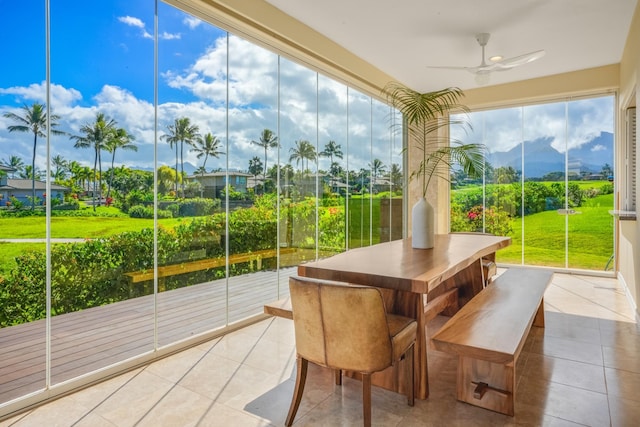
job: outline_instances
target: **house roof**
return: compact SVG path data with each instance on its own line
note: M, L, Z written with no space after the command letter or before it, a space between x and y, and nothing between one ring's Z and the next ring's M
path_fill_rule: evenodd
M0 186L0 190L32 190L32 179L13 179L9 178L7 181L7 185ZM70 188L63 186L57 184L51 183L51 190L70 191ZM35 190L46 190L46 182L37 180L35 182Z
M213 172L201 174L195 174L188 176L187 175L187 179L195 179L205 177L223 177L227 175L227 172L221 171L219 172ZM253 177L253 175L246 173L241 172L229 171L228 174L230 176L236 176Z

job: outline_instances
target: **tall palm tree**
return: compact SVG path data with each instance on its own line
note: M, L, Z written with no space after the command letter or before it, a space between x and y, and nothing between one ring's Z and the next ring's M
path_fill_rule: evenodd
M111 192L114 173L114 166L116 150L118 149L128 150L137 152L138 148L132 141L135 141L135 137L122 128L117 128L106 142L105 147L106 151L111 152L111 164L109 181L108 185L107 198L109 198Z
M391 166L390 175L390 180L394 188L394 189L401 188L402 186L402 179L403 177L402 170L399 164L395 163L394 162Z
M29 179L33 177L37 180L41 179L43 175L42 171L37 168L33 170L31 165L24 166L24 170L19 173L19 177L22 179Z
M51 164L55 169L52 174L52 177L56 180L64 179L68 168L68 161L64 159L64 158L59 154L51 158Z
M116 121L112 119L108 119L103 113L97 113L95 122L91 123L87 123L79 129L84 135L73 135L69 138L76 141L74 145L75 148L93 148L94 152L93 183L93 192L92 197L94 211L96 208L96 192L99 192L98 204L101 202L102 171L101 170L101 151L107 148L106 144L112 137L116 130ZM100 180L98 189L96 189L96 184ZM98 174L98 166L100 170Z
M296 146L291 148L290 151L291 153L289 161L295 160L297 165L302 162L302 172L308 169L308 160L316 160L316 152L315 147L308 141L304 140L300 140L295 142ZM304 161L307 160L306 168Z
M184 195L184 162L183 158L184 144L185 142L190 145L199 135L199 126L190 124L190 119L186 117L175 119L174 124L167 126L168 132L167 134L161 136L161 138L169 142L170 146L176 146L176 192L178 187L177 170L178 163L177 161L178 145L180 149L180 163L181 167L180 174L182 178L181 191L183 197Z
M270 148L277 148L279 145L278 138L270 129L266 128L262 131L258 142L253 140L250 142L264 149L264 172L265 178L267 173L267 150Z
M10 112L4 114L4 117L11 119L18 124L8 126L9 132L30 132L34 134L33 145L32 162L31 166L32 196L31 208L33 211L35 204L35 182L36 178L35 174L36 170L35 163L37 143L38 137L45 138L47 129L47 115L46 108L43 104L35 103L29 107L25 104L22 108L22 115ZM56 135L62 135L66 133L55 129L58 125L57 121L60 117L51 113L49 117L50 126L49 133Z
M373 161L369 166L371 170L372 178L372 186L375 185L378 177L385 172L386 168L386 167L381 160L376 158Z
M11 168L15 170L14 171L11 175L12 178L15 178L17 173L18 173L24 169L25 165L23 161L20 157L14 155L12 156L11 156L6 160L2 162L2 164Z
M217 158L222 154L226 154L222 151L219 151L222 143L219 139L210 133L208 133L203 137L199 136L195 138L191 151L198 153L197 158L199 159L204 156L202 168L203 173L206 173L206 163L209 156Z
M342 159L343 157L343 153L341 150L341 145L332 140L330 140L325 146L324 150L319 153L320 156L326 157L330 157L330 164L333 165L334 161L334 157Z
M255 156L253 158L249 160L249 163L248 172L253 175L254 181L254 191L257 183L257 176L263 171L263 167L262 162L259 157Z

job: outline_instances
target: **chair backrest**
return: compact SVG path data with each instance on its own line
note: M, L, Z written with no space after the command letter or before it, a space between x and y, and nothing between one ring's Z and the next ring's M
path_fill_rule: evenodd
M375 372L390 366L393 361L391 341L382 294L377 288L297 277L291 277L289 282L297 351L300 356L314 363L332 368L364 372Z

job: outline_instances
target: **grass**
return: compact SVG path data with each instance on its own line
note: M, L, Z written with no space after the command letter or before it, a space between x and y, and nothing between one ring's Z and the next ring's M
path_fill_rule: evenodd
M581 207L576 209L577 214L568 216L560 215L555 211L548 211L524 217L524 260L525 264L565 267L565 221L568 221L568 268L603 270L613 252L613 218L608 212L613 207L613 194L591 198ZM518 219L513 222L512 242L511 246L498 252L497 257L499 262L520 264L522 257L522 221Z
M51 238L95 238L104 237L128 231L138 231L144 228L153 228L153 219L140 219L125 217L51 217ZM45 217L32 217L10 218L2 217L0 221L0 238L6 239L13 238L45 238ZM170 228L185 220L178 218L158 220L160 225Z

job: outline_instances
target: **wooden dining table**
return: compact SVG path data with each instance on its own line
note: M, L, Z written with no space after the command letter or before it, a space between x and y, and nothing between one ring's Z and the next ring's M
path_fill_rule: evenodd
M426 326L428 322L440 312L451 315L483 289L485 282L482 265L483 260L495 260L495 252L512 244L509 237L475 234L452 233L436 235L434 248L428 249L413 249L410 239L397 240L351 250L323 259L298 265L298 275L302 276L378 287L382 292L388 312L416 318L419 333L416 342L416 356L414 362L415 398L425 399L429 396L427 355L428 341ZM378 386L404 393L407 385L401 370L395 366L373 375L371 382Z

